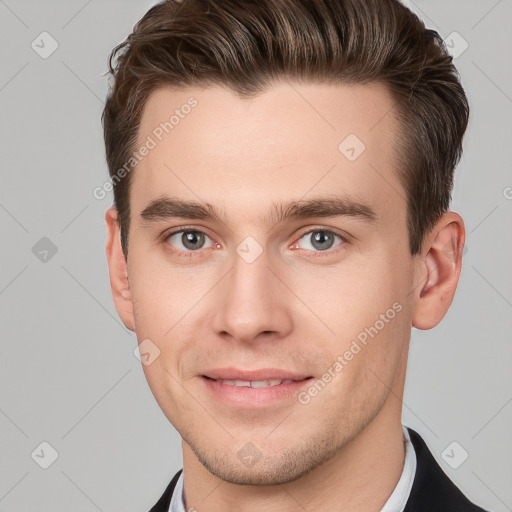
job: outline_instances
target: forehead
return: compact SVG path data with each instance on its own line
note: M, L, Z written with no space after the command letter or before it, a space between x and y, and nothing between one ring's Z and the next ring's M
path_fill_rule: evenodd
M147 145L149 149L137 165L133 177L131 192L132 216L142 211L149 201L163 195L208 202L240 219L248 217L264 219L268 214L266 204L329 194L355 197L373 205L383 215L403 215L405 211L405 194L397 176L397 160L394 148L397 131L390 92L381 84L341 85L284 82L273 85L262 94L250 99L241 99L227 88L216 86L204 88L160 88L150 95L144 108L139 131L139 147Z

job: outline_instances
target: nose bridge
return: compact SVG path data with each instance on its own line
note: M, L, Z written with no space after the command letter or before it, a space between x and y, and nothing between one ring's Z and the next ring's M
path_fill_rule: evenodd
M256 246L252 240L246 240L239 245L233 259L233 267L226 277L219 292L217 308L215 313L214 328L218 334L222 333L227 334L240 341L251 342L262 332L273 333L278 337L286 333L291 327L291 318L286 306L284 286L276 276L276 263L269 256L268 252Z

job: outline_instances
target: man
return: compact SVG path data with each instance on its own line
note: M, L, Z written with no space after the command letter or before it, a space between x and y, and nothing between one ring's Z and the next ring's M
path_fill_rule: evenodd
M465 232L461 216L448 210L453 178L468 120L468 104L455 69L437 33L427 30L416 16L395 0L263 0L254 1L185 0L160 2L149 10L126 41L113 50L109 64L115 80L103 113L107 160L114 189L115 205L106 212L108 265L115 306L125 325L137 335L146 377L159 406L183 438L183 466L151 511L294 511L298 510L389 511L482 511L465 497L441 470L418 433L401 425L401 409L411 328L430 329L440 322L451 304L460 274Z

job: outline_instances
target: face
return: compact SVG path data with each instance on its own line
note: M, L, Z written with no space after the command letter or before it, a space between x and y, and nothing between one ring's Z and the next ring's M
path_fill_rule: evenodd
M398 129L391 113L391 96L381 84L345 86L281 83L252 100L241 100L225 88L160 89L151 95L143 111L139 141L151 147L134 171L131 195L128 272L136 335L157 357L143 368L153 393L165 415L182 435L186 453L194 454L210 472L229 482L247 484L275 484L294 480L336 455L372 421L400 421L400 407L391 404L391 393L401 396L411 326L414 261L409 252L405 194L398 178L394 143ZM173 125L163 125L177 109Z

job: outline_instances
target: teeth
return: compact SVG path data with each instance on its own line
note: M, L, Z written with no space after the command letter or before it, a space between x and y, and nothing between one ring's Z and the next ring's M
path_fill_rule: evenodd
M270 387L275 386L281 384L281 382L283 381L274 379L274 380L254 381L251 382L251 387L255 388L259 388Z
M276 386L282 384L287 384L295 381L291 379L280 380L282 379L274 379L258 381L231 380L226 379L218 379L218 382L228 385L240 387L245 387L260 388L271 387Z
M235 386L242 387L251 387L251 385L250 381L236 380L235 379L234 384Z

